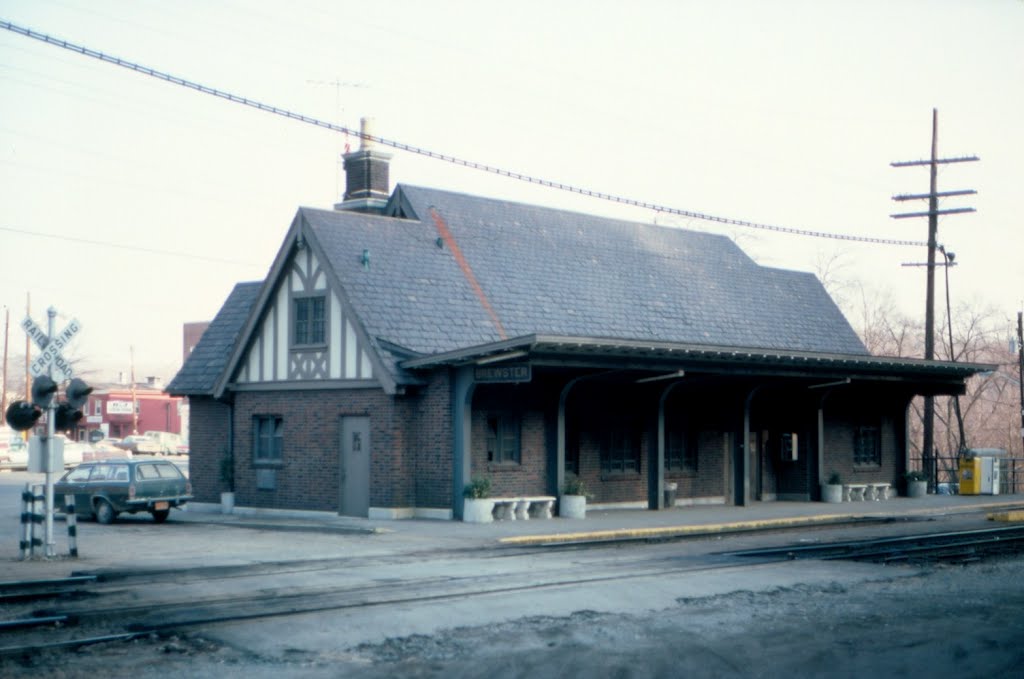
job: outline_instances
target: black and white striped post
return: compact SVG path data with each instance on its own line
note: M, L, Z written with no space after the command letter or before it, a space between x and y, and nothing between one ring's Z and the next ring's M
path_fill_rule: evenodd
M43 542L40 538L35 537L35 526L43 523L43 514L37 512L37 505L45 500L45 496L41 494L42 486L26 484L22 496L22 510L21 514L22 532L22 538L19 544L21 551L21 559L24 560L33 557L35 547L42 546Z
M78 558L77 537L77 529L76 514L73 494L68 494L64 496L65 500L65 512L68 538L69 552L69 556L73 558Z

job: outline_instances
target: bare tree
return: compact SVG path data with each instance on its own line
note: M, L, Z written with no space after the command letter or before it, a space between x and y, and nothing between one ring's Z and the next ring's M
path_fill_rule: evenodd
M994 365L996 370L983 372L968 380L966 393L960 397L960 408L965 434L961 443L954 397L935 397L935 443L940 456L948 459L957 455L962 444L975 448L1000 448L1017 457L1024 456L1020 434L1020 409L1016 357L1006 342L1006 319L994 309L976 300L957 305L952 314L952 346L949 335L949 317L944 311L936 325L936 345L938 360ZM843 279L841 257L836 257L818 259L818 275L873 355L901 357L919 357L923 355L924 337L923 323L912 318L899 310L891 291L878 289L858 280ZM923 398L912 400L909 421L910 457L920 457L923 437Z

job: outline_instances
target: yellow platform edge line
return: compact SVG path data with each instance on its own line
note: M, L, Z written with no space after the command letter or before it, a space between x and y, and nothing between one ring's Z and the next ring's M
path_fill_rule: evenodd
M699 524L649 528L617 529L544 535L506 537L498 540L503 544L540 544L556 542L566 542L623 538L663 537L722 532L763 528L797 526L825 522L831 522L855 519L863 515L845 514L829 514L801 517L795 517L712 524Z
M785 527L864 519L876 516L882 511L840 514L829 514L723 523L683 525L651 528L617 529L499 538L498 543L510 545L522 545L627 538L665 537L701 534L709 534L778 527ZM905 512L909 515L922 514L957 513L1005 507L1021 507L1021 501L1015 500L961 506L915 509ZM1011 511L1005 513L1014 514L1019 512Z
M1012 511L993 513L988 515L988 520L1006 522L1020 522L1024 521L1024 510L1018 510L1016 511Z

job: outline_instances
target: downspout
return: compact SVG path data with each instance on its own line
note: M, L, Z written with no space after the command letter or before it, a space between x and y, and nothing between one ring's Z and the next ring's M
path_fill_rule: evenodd
M235 413L233 400L227 403L229 409L227 445L228 451L228 458L231 470L230 480L228 492L235 492L235 462L234 439L234 432L235 426L234 419Z

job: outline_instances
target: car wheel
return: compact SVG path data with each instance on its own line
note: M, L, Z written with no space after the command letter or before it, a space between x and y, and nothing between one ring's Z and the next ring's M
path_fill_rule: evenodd
M117 515L110 503L105 500L99 499L95 506L95 514L97 522L104 525L111 524Z
M168 517L170 512L169 508L164 510L153 510L151 513L153 517L155 523L163 523Z

